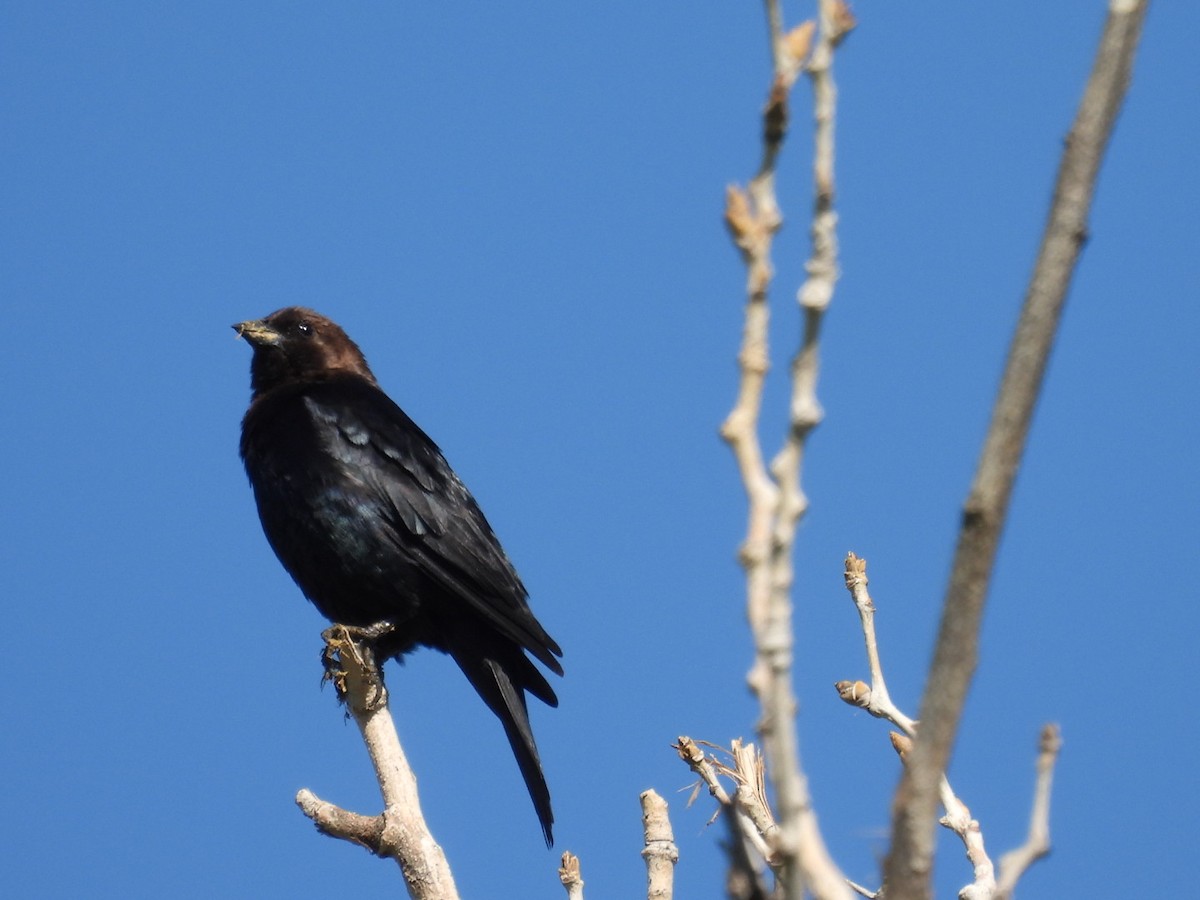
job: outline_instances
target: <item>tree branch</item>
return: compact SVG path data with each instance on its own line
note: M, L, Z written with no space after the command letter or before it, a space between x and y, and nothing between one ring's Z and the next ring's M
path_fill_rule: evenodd
M998 879L995 900L1010 900L1018 880L1032 864L1050 852L1049 820L1050 802L1053 774L1062 741L1058 725L1048 724L1043 727L1039 745L1039 754L1037 764L1037 777L1029 830L1025 844L1003 855L1000 861L1000 874Z
M345 626L336 625L324 632L326 671L359 728L376 772L385 809L379 816L366 816L347 811L321 800L305 788L298 793L295 801L322 833L361 845L377 856L391 858L399 865L412 900L457 900L458 894L446 857L426 825L420 807L415 775L409 767L390 714L382 671L368 641L357 641Z
M581 874L580 860L576 855L564 851L561 858L561 866L558 872L560 880L566 890L568 900L584 900L584 881Z
M892 844L885 862L884 879L888 900L924 900L929 897L934 845L933 825L940 781L946 769L978 654L978 637L988 585L1015 478L1069 284L1087 233L1087 220L1099 167L1126 90L1148 0L1111 0L1100 46L1078 113L1067 139L1040 251L1011 347L976 474L967 499L933 659L920 709L920 730L909 764L905 767L893 803Z
M666 801L653 790L647 790L640 795L644 836L644 848L641 852L647 866L648 900L672 900L674 867L678 859L678 851L674 841Z
M774 792L778 826L772 834L772 859L787 899L798 900L807 888L820 898L848 898L850 894L819 833L800 762L791 674L794 642L792 619L793 552L796 528L808 505L799 480L805 440L823 417L816 395L820 325L837 277L833 168L835 91L832 75L833 50L854 24L842 0L819 0L819 24L805 23L785 34L778 0L765 0L774 73L763 117L763 152L759 170L745 190L729 187L725 219L747 266L747 306L740 361L741 377L737 402L721 429L738 462L750 507L747 534L739 555L747 577L747 608L757 655L748 679L762 707L759 731ZM813 87L815 121L813 247L806 269L809 276L797 296L804 314L803 336L791 367L792 395L789 426L782 447L767 470L757 431L763 386L769 363L767 336L769 285L772 277L771 244L782 221L775 194L775 164L787 130L789 93L802 70L808 73Z
M886 686L874 623L876 609L868 592L867 561L850 552L845 561L844 579L860 617L871 680L869 685L859 681L840 681L834 684L842 700L850 704L860 707L876 717L890 721L911 737L915 734L915 723L892 702Z

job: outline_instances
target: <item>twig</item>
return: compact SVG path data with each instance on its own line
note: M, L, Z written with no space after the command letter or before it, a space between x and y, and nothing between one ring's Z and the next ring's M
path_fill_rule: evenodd
M295 801L322 833L359 844L378 856L392 858L399 865L412 900L457 900L458 893L445 855L430 833L421 812L415 778L401 746L388 707L383 674L368 643L357 642L342 625L326 630L326 661L336 660L340 668L333 679L359 729L373 763L385 808L381 815L371 817L353 813L321 800L305 788L298 793Z
M860 617L872 683L841 681L834 685L843 700L865 710L874 716L888 720L904 731L910 737L915 734L915 723L892 702L888 693L882 667L874 624L875 608L867 589L866 560L858 557L852 552L846 556L844 577L847 589L850 593Z
M724 770L736 781L735 801L739 812L743 813L755 828L755 833L763 839L757 843L769 847L774 845L777 825L766 794L765 769L763 758L754 744L735 739L731 744L734 767ZM765 857L773 865L777 865L777 860Z
M1110 0L1109 13L1093 69L1064 151L1043 240L1013 341L974 481L966 503L934 655L920 709L921 729L910 763L905 768L893 802L892 843L885 862L884 877L889 900L922 900L931 896L930 880L934 850L933 821L941 775L945 771L978 655L978 637L987 589L1017 470L1069 284L1086 235L1088 214L1101 159L1125 94L1148 0Z
M1038 763L1038 777L1029 834L1025 845L1005 855L1001 861L1001 878L998 885L994 867L986 852L979 822L972 817L969 809L954 792L944 773L939 784L939 796L945 812L939 823L959 835L974 870L974 880L959 892L959 900L989 900L1008 897L1021 874L1034 862L1049 852L1048 824L1050 792L1053 768L1061 743L1056 725L1046 725L1042 733ZM872 683L841 681L835 685L842 699L902 728L905 734L891 733L892 746L907 764L916 732L916 724L891 702L885 685L882 664L874 629L874 605L867 591L867 561L850 552L845 561L845 582L859 613L863 629ZM866 889L849 882L860 894Z
M874 625L875 606L868 592L867 561L849 552L845 561L844 579L860 617L872 683L842 681L834 685L842 699L902 728L903 734L892 732L890 736L893 747L905 762L909 759L917 724L892 702L887 690ZM954 792L947 778L943 774L939 787L939 795L945 813L938 822L960 837L973 868L973 882L959 892L960 900L990 900L995 888L994 867L986 851L979 823L972 817L969 809Z
M561 866L558 872L561 883L566 889L568 900L584 900L584 882L582 878L579 858L568 852L564 852L561 858Z
M729 834L726 845L729 861L725 885L727 900L768 900L771 896L764 879L763 856L752 852L754 846L748 838L742 821L733 808L726 806L719 809Z
M732 897L756 900L767 897L766 887L762 884L761 867L755 860L768 860L771 853L763 834L744 807L747 797L737 793L738 803L730 795L719 777L723 774L733 778L737 784L738 772L719 762L714 754L704 752L696 741L686 736L680 736L674 747L681 758L700 779L688 802L689 807L697 795L700 783L705 785L712 797L718 801L719 807L710 823L723 814L730 834L729 852L731 863L727 878L727 893ZM762 785L762 773L759 765L756 779L757 785ZM736 757L736 749L740 742L735 740L735 750L729 754ZM761 800L763 808L767 808L767 801L764 795ZM723 750L705 742L707 746Z
M735 763L732 767L721 762L712 754L706 754L694 740L686 736L680 736L674 748L724 809L730 814L743 839L751 845L764 860L771 861L772 852L767 840L769 834L774 832L775 825L766 799L759 756L751 743L747 754L740 740L734 740L732 750L728 751L705 742L706 746L729 753ZM721 774L730 777L735 783L735 794L731 796L720 779ZM748 781L754 781L754 790L747 791L742 789ZM748 757L754 760L753 766L747 762Z
M873 891L847 878L847 883L852 890L869 900L873 900L882 896L881 892L877 891Z
M723 806L732 806L732 800L719 778L714 762L700 747L698 742L687 736L679 736L677 744L672 746L693 772L698 775L713 797Z
M962 900L991 900L995 888L994 867L985 850L982 834L978 821L972 818L969 808L955 795L947 779L944 775L939 784L939 795L946 814L939 819L939 824L956 833L964 845L968 859L972 863L974 874L973 882L960 890L958 897ZM915 742L909 737L892 731L889 736L893 747L907 766Z
M1018 880L1032 864L1050 852L1049 818L1052 781L1057 758L1062 746L1062 741L1058 725L1048 724L1043 727L1040 739L1035 792L1028 835L1025 844L1003 855L1000 861L1000 872L995 896L997 900L1010 900Z
M673 883L674 867L678 860L678 851L674 841L666 801L653 790L647 790L640 795L645 845L642 853L647 869L648 889L647 900L671 900L673 893Z
M940 824L954 832L962 842L973 871L973 881L958 892L959 900L991 900L995 890L995 868L985 849L983 835L979 822L973 818L969 809L952 790L947 779L944 775L941 780L939 792L945 813L939 820Z
M747 577L747 608L757 655L748 679L763 709L759 729L775 796L778 827L773 834L773 857L786 898L798 900L808 888L817 898L848 898L850 894L819 833L800 763L795 721L796 700L791 685L793 552L796 527L808 504L799 482L805 439L823 417L816 395L819 329L837 277L833 166L833 129L836 94L832 77L833 51L853 23L842 0L820 0L816 43L805 63L815 27L809 22L785 34L778 0L765 0L774 73L764 114L763 153L759 170L745 190L729 187L725 218L747 267L747 307L740 358L741 376L737 403L721 428L738 464L749 502L748 532L739 555ZM781 223L774 182L776 160L787 130L789 93L801 71L806 71L813 85L815 122L813 252L806 266L808 277L798 296L804 315L804 333L792 366L792 396L789 426L784 445L767 470L757 432L762 393L769 360L767 340L768 290L772 276L771 243Z

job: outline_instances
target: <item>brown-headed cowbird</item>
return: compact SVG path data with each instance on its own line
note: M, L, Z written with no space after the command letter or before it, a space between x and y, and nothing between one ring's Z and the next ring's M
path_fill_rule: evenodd
M529 791L548 845L552 842L553 813L528 715L525 692L555 707L556 694L526 652L561 676L560 649L529 610L526 590L479 507L433 442L380 388L357 345L333 321L305 308L284 308L260 320L239 323L233 328L252 345L251 402L243 421L240 449L267 541L307 598L331 621L360 628L388 621L393 627L376 646L384 657L399 657L423 644L449 654L503 726Z

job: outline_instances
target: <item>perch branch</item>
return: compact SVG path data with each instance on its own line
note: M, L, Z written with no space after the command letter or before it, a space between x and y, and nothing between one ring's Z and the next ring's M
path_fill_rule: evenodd
M1091 75L1064 150L1042 243L1009 354L973 484L967 498L932 663L920 709L921 729L909 763L904 769L893 803L891 846L885 861L884 879L889 900L925 900L931 896L930 881L934 848L933 822L941 777L947 766L967 692L977 661L979 632L987 589L1017 470L1069 284L1087 232L1087 221L1100 163L1127 88L1148 0L1112 0Z
M327 672L336 666L330 677L359 728L377 775L385 810L378 816L365 816L347 811L320 799L307 789L298 792L296 802L322 833L361 845L377 856L391 858L400 866L410 897L414 900L457 900L458 894L446 857L426 825L420 807L415 778L401 746L389 711L382 670L368 641L357 641L344 626L335 626L325 631Z

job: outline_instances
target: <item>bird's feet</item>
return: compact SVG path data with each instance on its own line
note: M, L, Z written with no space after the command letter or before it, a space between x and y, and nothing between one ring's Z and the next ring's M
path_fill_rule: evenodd
M321 654L323 670L322 682L332 682L340 702L352 701L351 694L357 694L364 710L372 709L387 701L382 668L383 659L376 652L376 643L395 629L394 623L386 620L367 626L351 626L336 624L322 632L324 647ZM360 683L361 691L354 691L352 681Z

